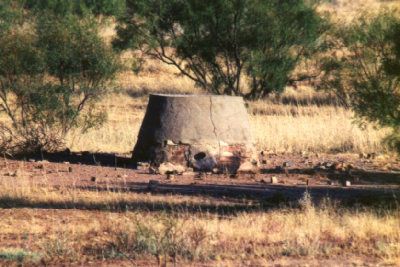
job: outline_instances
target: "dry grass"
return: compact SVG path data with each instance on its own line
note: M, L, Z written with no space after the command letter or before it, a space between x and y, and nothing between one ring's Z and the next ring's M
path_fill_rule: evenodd
M334 98L328 94L320 92L316 92L309 88L296 89L288 88L281 97L273 96L266 100L248 103L253 136L258 149L264 149L281 152L296 152L301 151L324 152L348 152L352 153L369 152L384 152L381 141L388 132L387 130L377 130L370 125L365 129L361 129L354 121L354 114L349 110L334 104ZM73 150L80 151L84 150L110 152L129 153L134 146L147 103L147 95L152 92L177 93L202 93L185 78L176 76L173 70L152 62L152 69L157 67L161 70L151 72L146 69L140 76L126 73L124 77L119 80L121 87L130 86L111 95L102 102L101 106L107 110L109 121L102 127L83 135L79 132L72 133L69 137L68 146Z
M196 263L213 266L267 266L274 262L287 260L285 265L307 265L314 259L318 265L325 261L327 265L376 264L400 265L400 220L399 207L395 210L361 208L357 209L346 209L328 201L320 206L315 207L307 196L294 208L285 207L272 210L262 209L257 201L241 200L235 201L197 196L173 196L104 191L90 191L72 187L63 187L39 186L29 177L0 177L0 264L28 265L85 264L100 261L123 261L128 266L131 260L137 261L144 260L144 266L177 259L183 265ZM281 97L271 96L268 100L249 103L249 111L254 138L257 148L283 152L308 151L317 152L385 152L380 142L388 130L376 130L370 125L364 131L353 123L353 113L335 104L331 96L305 88L298 90L288 89ZM68 146L75 151L83 150L128 153L133 147L146 108L147 94L151 92L186 93L202 93L186 78L177 75L174 69L149 60L138 77L128 70L120 74L117 83L120 90L106 98L100 105L108 111L109 119L105 125L88 133L72 132L68 137ZM358 5L362 4L371 9L383 5L399 5L399 1L352 1L338 0L333 4L326 4L324 8L337 10L339 17L349 18L358 13ZM131 57L127 54L125 58L128 64ZM46 177L42 177L42 183L46 185Z
M383 130L376 130L370 125L364 130L359 127L354 121L354 116L352 112L341 107L329 106L301 106L274 104L259 101L251 105L252 114L251 119L255 139L257 146L262 149L267 149L279 152L296 152L303 151L335 153L340 152L382 152L383 148L381 142L387 131Z
M377 152L386 152L381 142L389 130L377 130L370 125L364 130L353 123L354 115L351 111L337 105L335 99L331 95L321 92L317 92L305 86L296 90L289 87L281 97L272 96L267 100L249 103L249 110L254 141L258 149L289 153L303 151L335 153L334 152L362 153ZM72 132L67 139L67 146L74 151L83 151L129 153L135 144L141 121L144 115L148 93L155 93L200 94L205 93L197 88L189 78L181 76L173 66L169 66L148 58L142 67L142 71L137 76L129 69L133 62L133 52L125 52L122 57L127 69L118 75L116 83L117 90L109 95L100 105L108 113L109 121L99 129L94 129L84 135L78 131ZM358 0L354 1L342 0L331 0L321 5L321 11L327 11L341 18L351 19L360 14L360 10L377 11L381 8L391 8L400 7L400 1ZM115 33L113 28L114 24L111 22L102 32L102 36L109 42Z
M19 181L2 179L0 186L0 205L9 207L12 209L0 209L0 217L0 259L17 262L38 262L53 264L60 262L83 262L99 260L131 259L135 260L146 259L158 261L203 262L210 265L220 262L231 261L240 262L244 265L267 265L271 260L289 257L296 259L332 259L338 255L388 264L400 264L400 219L398 210L360 210L356 212L340 208L328 201L315 208L307 194L299 203L299 208L285 208L277 210L267 210L227 213L226 208L234 204L226 200L209 199L201 197L154 196L150 195L104 191L90 192L81 190L32 185L27 178L20 177ZM208 207L219 206L214 212L193 212L190 208L207 204ZM12 207L34 207L47 209L16 209ZM157 204L168 208L159 210L155 208ZM138 205L147 206L148 210L138 209ZM246 205L258 205L254 202ZM343 264L348 263L342 257Z
M217 199L198 196L180 196L180 197L133 193L123 189L117 192L105 190L91 190L75 187L75 181L71 179L71 183L67 186L56 187L50 186L42 186L48 183L48 179L46 176L38 177L33 181L23 173L15 179L0 178L0 203L13 206L24 206L33 207L37 206L59 208L77 208L110 210L141 209L161 209L168 210L177 207L187 208L198 207L202 205L220 205L224 207L241 208L244 204L246 207L246 202L234 202Z
M385 148L381 145L381 140L386 136L388 130L378 130L369 125L364 130L354 123L354 114L349 110L339 106L334 96L323 92L316 92L311 88L302 86L297 89L289 88L280 96L271 96L266 100L249 103L249 110L254 141L258 149L289 153L303 151L336 153L335 152L363 153L376 152L385 152ZM117 93L110 94L100 105L108 112L109 120L101 129L95 129L83 135L79 132L71 133L67 142L70 149L77 151L85 150L103 152L129 153L134 146L147 103L148 93L204 94L204 92L194 86L193 82L188 78L180 75L174 67L163 64L155 60L147 58L138 75L129 70L120 73L117 79ZM364 6L363 1L353 1L346 4L345 1L335 1L335 4L325 4L321 7L332 12L337 12L342 15L349 11L354 11L355 6ZM125 52L122 57L127 67L131 66L134 54L130 52ZM108 40L114 33L110 27L104 34ZM375 4L381 6L381 2Z
M321 12L328 12L331 16L335 20L345 23L349 23L354 19L364 15L368 13L372 14L377 13L384 9L400 9L400 2L397 0L329 0L318 7Z

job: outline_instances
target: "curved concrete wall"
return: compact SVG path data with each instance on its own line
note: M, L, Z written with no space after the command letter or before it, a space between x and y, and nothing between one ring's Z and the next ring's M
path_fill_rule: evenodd
M193 167L200 170L205 168L198 165L203 161L208 160L205 169L209 169L213 164L217 166L219 161L226 155L244 158L248 157L249 151L253 149L249 120L242 97L199 95L155 95L150 95L147 109L132 156L134 161L149 161L156 164L169 161ZM182 154L181 160L174 158L177 154ZM173 152L170 150L178 150Z

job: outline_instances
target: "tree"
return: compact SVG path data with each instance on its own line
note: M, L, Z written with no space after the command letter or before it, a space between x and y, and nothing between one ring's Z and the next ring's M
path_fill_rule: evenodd
M125 0L75 0L71 1L61 0L24 0L24 7L28 9L35 10L36 12L49 13L47 12L55 13L59 15L72 14L83 16L89 13L96 15L117 16L123 13L125 9Z
M0 2L0 34L2 34L15 24L19 22L22 16L22 13L18 6L15 8L13 8L13 0L5 0Z
M281 1L277 0L209 0L202 1L192 0L183 1L179 0L145 0L141 1L128 1L125 15L119 20L118 37L113 44L118 48L138 48L167 64L175 66L182 74L190 78L199 86L215 94L239 95L251 99L261 98L273 91L282 91L287 84L292 73L297 63L312 52L318 46L318 40L324 28L324 21L316 12L313 6L307 4L302 0Z
M104 113L95 109L95 103L107 92L107 88L119 67L117 58L111 48L107 46L98 34L98 24L94 17L89 16L82 19L78 15L69 14L61 17L52 13L46 13L39 16L27 16L28 12L20 7L25 17L25 23L9 27L0 37L0 114L6 114L8 121L0 122L0 149L9 153L26 152L35 152L41 150L56 150L63 146L65 135L73 128L80 128L86 130L100 124L104 118Z
M333 90L353 108L360 119L376 123L383 127L390 127L394 132L386 139L391 147L400 152L400 19L393 13L386 11L372 18L366 14L351 25L338 28L335 35L333 47L336 52L322 60L322 68L324 72L323 81L323 86L329 90Z

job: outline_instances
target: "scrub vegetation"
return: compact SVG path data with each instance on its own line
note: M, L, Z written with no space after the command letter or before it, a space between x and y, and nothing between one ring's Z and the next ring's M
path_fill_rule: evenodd
M288 201L281 193L268 200L255 197L220 197L207 194L173 194L147 190L132 190L126 180L130 174L133 181L144 173L132 174L123 168L98 166L98 161L92 167L70 163L68 156L58 163L33 160L33 156L63 150L85 156L85 151L130 157L145 112L148 93L195 94L211 93L245 96L255 147L267 155L283 156L289 164L296 153L306 165L313 154L323 166L331 158L355 158L378 173L398 175L399 123L399 28L398 1L361 0L309 1L286 1L284 12L300 19L299 28L290 28L292 20L277 11L278 1L156 1L64 1L60 0L30 1L0 0L0 198L0 265L9 266L77 265L138 266L299 266L400 265L400 224L399 183L385 188L393 196L382 201L368 198L350 205L329 198L315 199L306 191L300 200ZM264 186L269 173L262 179L221 177L216 186ZM287 27L256 28L257 22L267 26L270 19ZM178 176L171 180L156 176L163 183L182 186ZM260 21L251 13L262 12L265 7L272 12ZM215 16L221 18L221 35L210 30L216 26ZM256 35L253 39L237 40L233 33ZM174 30L183 30L191 36L173 36ZM179 10L180 17L170 22L170 14ZM231 3L251 3L251 10ZM229 2L229 12L219 12ZM194 186L201 182L194 179L187 186ZM212 35L196 30L199 25ZM192 17L191 12L201 11L200 15ZM368 183L367 188L382 186ZM124 186L115 189L113 182ZM298 175L290 173L286 180ZM242 15L240 21L232 14ZM226 43L236 44L224 49ZM268 162L273 171L276 166Z

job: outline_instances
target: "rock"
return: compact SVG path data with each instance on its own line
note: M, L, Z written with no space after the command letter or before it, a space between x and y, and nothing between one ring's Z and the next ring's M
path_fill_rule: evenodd
M4 176L7 176L16 177L18 176L22 173L18 170L14 170L16 171L11 171L4 174Z
M34 159L29 159L29 162L36 162L36 160Z
M217 168L213 168L212 171L213 174L219 174L219 169Z
M166 179L172 181L176 180L175 179L175 175L171 174L167 174L167 175Z
M319 166L318 165L317 169L325 170L327 168L323 165Z
M245 163L241 164L237 172L240 173L248 173L253 174L257 173L258 169L257 166L256 166L250 162L243 162Z
M339 163L326 162L325 161L322 165L329 169L336 169L336 166L340 165L339 164Z
M336 185L336 182L331 180L330 180L327 182L329 183L327 184L332 186Z
M171 140L166 140L166 145L168 145L172 146L177 145Z
M270 183L273 184L277 184L278 182L278 178L276 176L272 176L270 180Z
M344 182L344 186L346 187L350 187L351 186L351 182L347 180Z
M162 163L158 168L158 172L163 175L168 174L182 174L184 171L185 173L185 168L183 166L179 165L176 164L176 165L169 162L164 162L166 163Z
M301 154L302 157L308 159L309 157L309 153L306 151L302 151Z
M288 162L283 162L283 165L282 166L286 168L291 166L292 165L291 162L287 161Z
M34 168L39 169L44 169L44 164L42 163L40 163L36 165L35 164Z

